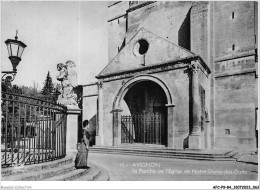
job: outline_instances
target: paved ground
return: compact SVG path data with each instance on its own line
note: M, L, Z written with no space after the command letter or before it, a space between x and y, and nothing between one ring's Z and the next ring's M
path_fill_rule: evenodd
M109 170L110 174L110 180L113 181L220 181L257 181L258 177L258 165L251 164L231 161L203 161L184 159L163 158L153 157L148 157L125 155L104 154L98 153L89 153L89 162L99 165Z

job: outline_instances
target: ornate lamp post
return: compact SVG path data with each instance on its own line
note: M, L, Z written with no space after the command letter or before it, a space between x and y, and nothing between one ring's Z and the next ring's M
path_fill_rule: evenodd
M17 72L17 70L16 68L20 61L21 61L21 57L25 47L27 47L23 42L16 40L19 38L17 37L18 31L16 31L16 33L15 40L11 39L8 39L4 42L6 43L9 55L9 58L11 62L13 67L13 71L2 71L3 76L2 77L3 80L6 75L7 77L5 78L11 81L13 81ZM12 78L11 76L7 76L8 75L12 75Z

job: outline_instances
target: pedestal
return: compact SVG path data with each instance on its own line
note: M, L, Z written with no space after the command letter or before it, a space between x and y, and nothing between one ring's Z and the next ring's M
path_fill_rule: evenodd
M102 139L100 138L103 138L99 135L97 136L95 136L95 145L100 146L104 145L102 143Z
M76 147L78 140L78 116L81 112L81 109L77 108L73 108L67 107L68 108L67 113L67 125L66 142L66 153L73 153L77 152L77 148Z
M201 149L202 145L201 136L199 135L192 135L192 133L189 137L189 149Z

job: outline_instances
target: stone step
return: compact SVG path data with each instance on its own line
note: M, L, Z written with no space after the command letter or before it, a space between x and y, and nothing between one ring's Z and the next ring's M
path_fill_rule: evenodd
M84 175L83 175L80 177L74 179L73 181L95 181L101 174L101 169L94 164L89 163L88 166L89 164L90 168L89 172Z
M89 173L92 169L93 168L85 169L75 169L74 165L73 167L73 170L69 171L69 172L54 176L47 178L46 178L42 181L70 181L80 177L87 174L91 174Z
M131 150L133 151L121 150L91 150L91 152L110 152L121 153L125 153L142 154L149 154L160 155L164 155L181 156L196 157L213 158L230 158L229 156L223 155L215 155L199 154L191 154L179 153L163 152L147 151L137 151Z
M115 151L134 152L139 152L143 153L147 152L152 153L161 153L179 154L192 155L190 156L196 155L200 156L219 157L230 157L229 155L225 155L231 151L223 151L215 153L217 150L209 153L209 151L201 150L190 150L184 149L186 150L181 149L181 150L168 149L164 148L165 149L159 148L154 149L156 148L138 147L134 148L124 147L126 148L120 147L91 147L90 150L93 151Z
M108 148L91 148L90 150L90 154L91 152L100 153L115 154L134 155L139 156L158 157L172 158L185 159L205 160L220 161L234 161L235 159L230 157L230 156L223 154L208 154L187 152L181 151L176 151L156 150L140 150L134 149Z
M60 175L69 173L75 169L74 164L72 163L68 165L61 165L58 167L45 169L40 171L30 171L21 175L17 175L5 177L2 179L5 181L41 181L47 178L53 177L54 176L58 176Z
M96 181L109 181L110 179L110 175L108 171L106 170L101 170L101 174L97 177L98 178L94 180Z
M93 164L92 163L93 167L91 167L92 171L91 170L89 174L88 172L87 174L73 180L74 181L109 181L110 177L109 173L106 169L102 168L99 166L97 167ZM92 174L90 173L92 172Z
M181 155L177 156L178 155L168 155L152 154L142 154L132 153L122 152L124 153L120 152L121 153L117 152L94 152L92 153L109 154L114 154L129 155L138 156L155 157L172 158L181 159L185 159L200 160L217 161L235 161L235 159L231 158L209 158L197 157L193 157Z
M220 154L210 153L212 154L208 153L196 152L180 151L164 150L157 150L139 149L131 149L113 148L90 148L91 151L111 151L126 152L130 152L147 153L154 153L167 154L186 155L195 156L214 157L231 157L224 153Z
M228 156L233 157L239 152L235 150L233 150L229 152L225 155Z
M28 165L22 165L13 167L3 168L1 169L1 173L2 177L14 176L23 174L28 173L33 171L34 172L45 170L53 168L56 168L60 166L64 166L70 164L74 161L73 159L73 155L67 155L66 157L56 160L53 161L36 164Z
M148 148L159 149L166 148L165 145L155 144L149 144L135 143L131 144L127 143L122 143L124 144L119 144L121 145L117 148L131 148L129 147L134 148ZM95 145L93 146L98 148L99 147L103 148L100 146Z
M44 167L44 169L35 171L32 169L36 167L30 167L30 169L25 170L22 172L18 172L13 175L10 175L2 177L3 182L4 181L97 181L108 181L109 179L109 172L106 170L95 165L96 164L89 163L90 168L86 169L75 169L74 164L74 162L68 162L65 164L61 164L55 167ZM48 163L48 165L52 165L53 166L57 164L51 163L53 164ZM39 167L35 168L38 169Z
M90 168L86 170L87 169L75 169L72 171L68 173L62 175L56 176L54 176L50 178L47 178L43 181L97 181L95 180L101 178L106 178L102 176L101 177L101 172L102 172L100 168L94 164L90 163L88 164ZM109 178L109 175L105 177Z

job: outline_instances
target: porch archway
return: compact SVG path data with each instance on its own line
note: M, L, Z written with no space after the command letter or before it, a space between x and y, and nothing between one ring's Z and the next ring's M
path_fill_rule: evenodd
M132 134L132 140L136 143L160 144L167 145L168 129L168 107L165 105L172 105L172 97L170 92L168 88L163 81L156 77L149 75L139 75L127 81L120 89L113 103L113 129L114 145L121 144L121 140L123 140L123 136L128 132L128 137ZM125 99L131 114L130 121L131 122L128 127L124 126L126 125L125 120L121 120L122 103ZM149 123L138 124L138 127L136 121L133 121L136 115L141 116L141 120L145 120ZM138 130L142 130L143 135L137 134ZM134 92L138 92L137 96L140 98L135 98L137 94ZM134 103L135 101L139 101L138 103ZM133 128L129 128L130 125Z
M113 103L113 110L120 109L120 105L122 100L127 92L128 92L131 87L140 82L145 81L152 81L159 85L163 90L167 98L167 104L171 105L173 102L171 94L168 88L164 82L158 78L154 76L148 75L141 75L134 77L127 81L120 89L118 93L115 98L114 102Z

